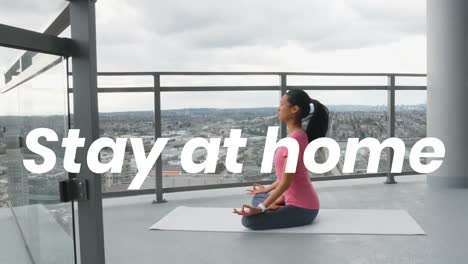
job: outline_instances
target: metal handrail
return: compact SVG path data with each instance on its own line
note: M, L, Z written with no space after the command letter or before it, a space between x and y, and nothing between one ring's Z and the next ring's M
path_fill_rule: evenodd
M274 75L307 76L359 76L363 77L368 76L372 77L378 76L385 77L389 76L410 77L426 77L426 73L355 73L345 72L341 73L333 72L271 72L265 71L267 72L257 71L259 72L251 71L247 72L225 71L210 72L206 71L201 72L197 71L192 72L188 71L142 71L140 72L99 72L97 76L139 76L144 75L148 76L157 75L163 76L164 75L178 76L197 75L203 76L204 75Z

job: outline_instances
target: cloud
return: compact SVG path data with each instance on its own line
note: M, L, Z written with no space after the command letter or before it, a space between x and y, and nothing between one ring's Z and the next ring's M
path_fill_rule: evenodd
M295 71L318 72L426 72L425 1L421 0L404 1L362 0L293 0L289 1L243 0L236 1L202 0L196 2L187 0L159 1L141 0L137 1L122 0L96 1L98 71ZM187 94L182 97L166 96L168 108L190 107L190 102L197 106L210 106L212 102L231 107L241 106L271 105L273 101L263 99L268 97L245 96L236 101L228 94L211 95L205 101L202 94ZM36 16L37 10L25 8L26 0L13 4L5 5L0 12L15 26L14 16L18 16L24 25L31 25L44 20ZM112 99L102 103L102 108L114 111L137 108L146 104L140 96L122 96L122 99ZM206 77L193 77L178 85L188 85L200 82L221 85L233 85L233 81L228 78L213 79ZM1 67L7 66L17 55L9 49L0 48L0 59ZM331 103L338 102L344 98L337 93L324 100ZM126 101L131 101L131 106L122 107ZM361 96L362 101L366 101L366 96ZM127 83L138 82L128 79ZM270 80L264 85L272 85ZM243 84L249 84L247 78ZM369 104L374 101L369 97Z
M250 1L246 0L233 1L207 0L194 2L187 0L161 1L132 1L117 0L113 1L97 1L97 17L99 68L103 70L179 70L209 70L250 69L265 70L273 68L286 70L291 61L298 65L309 65L303 71L311 66L302 59L312 54L330 53L342 50L358 50L366 48L379 47L403 41L408 38L425 35L425 1L415 0L410 3L400 0L396 1L332 0L327 1L309 0L280 1L274 2L263 0ZM294 53L293 59L283 55ZM302 55L295 53L300 50Z
M188 47L197 49L230 48L245 46L266 46L279 47L285 45L290 41L301 43L304 47L317 51L331 49L342 49L371 46L395 41L405 35L425 32L425 6L423 1L412 1L412 5L404 1L394 1L390 2L354 0L349 1L339 0L322 1L318 0L298 0L273 2L265 0L251 1L247 0L233 1L212 0L198 1L195 6L191 0L157 1L151 1L145 0L131 3L131 8L138 10L139 18L139 26L145 30L148 35L159 35L163 40L183 43Z
M426 0L414 0L410 1L400 0L391 1L377 0L372 1L360 0L347 0L348 5L356 11L363 20L368 22L368 24L377 24L389 31L412 34L425 34L426 30Z
M66 6L69 2L61 0L47 0L47 4L42 0L15 0L13 1L2 1L0 11L0 23L35 31L41 32L51 23Z

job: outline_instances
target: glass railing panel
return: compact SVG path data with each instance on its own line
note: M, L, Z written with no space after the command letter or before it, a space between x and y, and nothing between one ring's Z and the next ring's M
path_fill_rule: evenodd
M23 80L9 90L1 94L2 100L1 124L4 144L0 149L2 163L6 163L6 170L3 174L8 196L7 200L11 203L19 227L31 256L36 263L68 263L74 261L73 236L73 215L70 203L61 203L59 196L59 181L69 178L63 167L64 151L60 143L66 134L67 128L66 75L65 66L66 62L63 58L51 55L36 54L29 68L22 72L18 72L15 78ZM58 136L59 142L47 142L43 137L38 142L53 151L57 159L54 167L46 173L32 173L23 166L23 159L35 160L36 164L41 164L44 160L42 156L29 150L25 144L28 133L37 128L47 128L53 130Z
M427 84L427 77L425 76L397 76L395 79L395 84L398 86L426 86Z
M384 86L388 84L388 80L386 76L321 76L299 75L288 75L287 79L288 85L300 85L323 86Z
M227 75L218 74L214 75L165 75L161 76L161 86L171 87L176 86L200 86L209 88L215 86L279 86L279 80L280 80L278 75Z
M102 191L107 192L126 191L137 172L137 168L130 142L130 137L142 138L146 157L153 146L155 137L154 122L154 97L153 93L128 93L98 93L99 122L100 136L113 139L120 138L127 138L127 147L125 151L124 160L121 173L113 173L109 171L102 174ZM147 177L141 189L155 189L155 181L154 170L152 170L149 177ZM101 163L108 163L114 156L111 149L105 149L100 152Z
M427 136L427 91L396 91L395 96L396 107L395 110L395 136L403 140L406 148L403 166L403 171L413 171L409 163L409 158L410 150L417 141Z
M388 137L388 126L387 91L367 91L363 90L351 91L307 91L310 97L319 101L329 108L329 128L327 136L338 142L341 150L341 157L336 167L332 170L323 174L310 174L314 177L327 176L335 176L344 175L343 170L346 146L349 138L358 138L361 140L368 137L372 137L377 139L381 142ZM367 174L368 161L370 153L368 148L361 148L357 154L353 174ZM386 151L382 151L378 168L378 172L387 172L387 155ZM328 158L326 150L321 149L317 152L316 161L322 163Z
M261 174L260 170L263 154L266 134L268 126L279 126L277 111L279 99L279 91L234 91L232 92L170 92L162 94L162 136L171 138L163 153L163 187L176 187L246 182L274 179L274 166L271 174ZM191 139L196 137L209 138L220 138L223 145L223 138L229 137L231 129L242 129L242 138L247 138L247 147L239 149L237 161L243 164L242 173L230 173L225 167L226 148L220 148L216 173L187 173L180 164L180 155L185 144ZM203 162L206 157L206 150L197 148L192 157L193 162Z

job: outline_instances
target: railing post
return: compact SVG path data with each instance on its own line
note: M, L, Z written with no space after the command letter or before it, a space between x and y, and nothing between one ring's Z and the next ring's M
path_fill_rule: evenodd
M395 137L395 75L387 75L388 81L388 114L387 112L388 120L388 137ZM398 183L394 179L394 175L392 175L391 170L394 154L394 150L391 148L387 148L388 168L386 181L383 183L388 184L393 184Z
M281 73L280 76L280 100L282 96L286 94L287 90L287 77L285 73ZM280 122L280 136L281 138L285 138L287 135L287 130L286 123L281 121Z
M154 83L153 89L154 99L154 129L155 127L154 134L154 139L155 143L158 138L162 137L161 124L161 102L160 79L160 75L156 74L153 75ZM155 188L156 200L153 201L153 203L163 203L167 201L163 197L163 193L162 170L162 155L157 160L155 164Z
M81 263L94 264L105 263L104 232L103 224L102 193L101 175L94 173L89 167L86 161L87 153L92 142L99 138L99 120L97 82L96 35L95 1L89 0L74 0L70 2L70 19L71 37L74 43L72 61L74 124L74 128L80 129L80 137L86 138L84 148L77 148L76 159L77 163L86 165L81 167L81 171L77 176L78 181L88 181L88 200L78 200L78 224L80 256Z

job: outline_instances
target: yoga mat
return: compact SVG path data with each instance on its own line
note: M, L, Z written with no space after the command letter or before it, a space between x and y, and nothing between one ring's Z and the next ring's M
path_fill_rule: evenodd
M264 230L251 230L244 227L241 223L242 216L232 213L233 208L188 207L184 206L179 206L149 228L153 230L203 231L220 232L259 232L282 233L306 233L329 234L363 234L386 235L425 235L424 231L412 217L404 210L384 210L362 209L320 209L319 213L313 223L309 225L298 227Z

